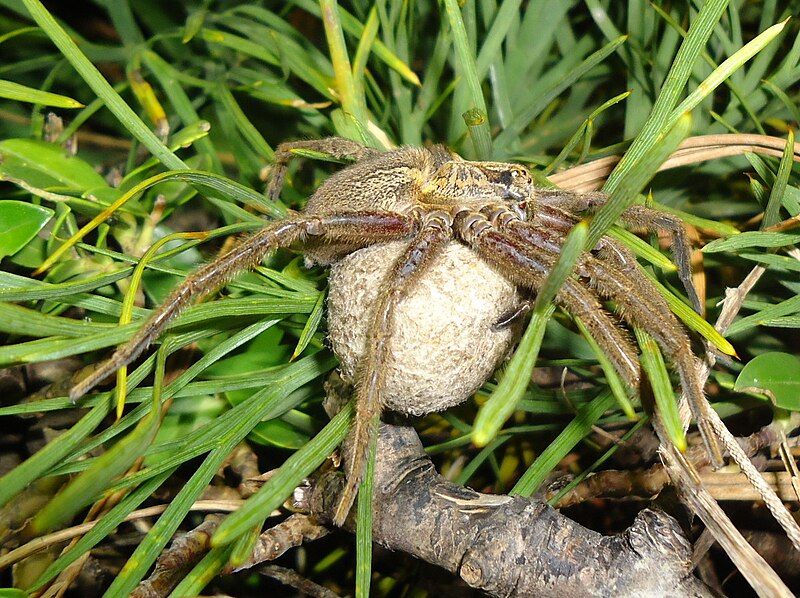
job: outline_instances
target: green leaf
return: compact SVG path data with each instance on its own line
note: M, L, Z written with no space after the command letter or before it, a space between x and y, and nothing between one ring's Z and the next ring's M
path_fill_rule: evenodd
M0 259L14 254L30 242L51 218L54 213L51 209L24 202L11 200L0 201Z
M800 358L792 354L780 352L769 352L760 355L748 362L739 374L734 385L734 390L739 392L750 391L761 392L769 397L776 406L786 409L796 411L800 410Z
M34 139L6 139L0 142L0 178L24 181L35 187L44 188L57 186L66 187L81 192L96 188L109 188L104 179L91 165L80 158L70 155L62 146Z
M68 109L75 108L82 108L84 105L74 99L61 95L39 90L12 82L4 80L0 80L0 97L13 100L29 103Z

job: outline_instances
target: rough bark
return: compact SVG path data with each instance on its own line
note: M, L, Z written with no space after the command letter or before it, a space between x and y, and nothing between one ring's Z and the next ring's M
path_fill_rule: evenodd
M572 521L542 502L519 497L481 494L450 482L439 476L412 428L382 425L375 468L373 539L392 550L402 551L458 574L470 585L495 596L711 596L709 589L691 573L691 547L674 519L663 512L648 509L641 512L628 530L615 536L604 536ZM343 482L341 476L330 473L323 476L310 492L308 508L320 517L330 517Z

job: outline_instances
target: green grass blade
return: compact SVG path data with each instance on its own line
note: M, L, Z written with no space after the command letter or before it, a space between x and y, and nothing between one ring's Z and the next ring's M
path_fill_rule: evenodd
M39 25L95 93L101 98L112 113L118 118L122 125L168 168L175 170L188 169L187 165L164 145L118 94L97 69L80 50L72 39L56 21L39 0L22 0L31 16Z
M372 573L372 524L373 514L372 510L374 475L377 441L377 432L371 440L368 459L363 481L360 486L358 494L356 521L356 590L355 594L357 598L369 598ZM376 430L378 429L380 422L378 417L373 423Z
M290 360L296 359L306 348L311 341L321 322L324 311L324 305L325 293L321 292L301 332L297 345L294 350Z
M617 222L624 211L632 205L637 195L652 178L667 158L689 134L692 128L692 116L690 112L686 112L671 127L656 135L655 141L632 168L625 169L616 179L616 184L608 202L598 211L592 221L587 240L586 248L593 248L610 227ZM615 168L614 173L619 170Z
M522 338L514 354L505 369L496 390L492 394L490 398L481 408L476 418L472 434L472 441L476 446L483 447L491 441L516 408L518 401L527 389L545 331L546 324L555 309L553 305L542 313L534 313Z
M363 95L359 95L354 79L352 69L346 47L341 23L339 19L338 4L336 0L319 0L331 61L333 65L336 88L342 108L361 123L366 123L365 105Z
M726 252L737 253L741 250L755 247L766 248L777 248L784 247L796 244L800 242L800 233L791 233L748 231L728 238L715 240L705 245L702 249L703 253L713 253Z
M488 112L477 71L476 58L469 43L463 18L457 0L444 0L445 12L452 31L459 72L466 86L470 104L469 112L477 110L481 118L470 117L474 123L475 130L472 134L476 142L477 159L488 159L492 156L490 125L488 119ZM489 146L485 146L488 138Z
M221 546L234 541L258 521L261 513L270 512L279 506L282 502L301 481L306 476L319 466L335 447L339 445L346 435L353 412L353 407L350 403L326 425L327 426L302 448L289 457L271 479L238 510L230 515L221 525L212 538L212 545Z
M641 358L642 369L647 376L654 395L656 412L661 419L668 436L676 447L682 452L686 450L687 443L679 412L678 403L675 397L663 357L657 343L642 328L634 326L636 337L642 351Z
M530 496L537 490L557 464L584 438L590 433L592 428L604 413L615 405L615 399L610 392L605 392L580 409L573 420L569 423L552 443L540 454L526 471L509 493L510 495Z
M634 409L628 397L628 394L623 383L613 365L603 349L599 345L583 322L578 318L574 318L574 320L584 338L590 346L602 368L611 391L619 406L628 418L633 421L638 419Z
M107 598L125 598L142 578L170 539L190 509L234 448L271 409L300 386L308 381L309 377L318 375L311 360L301 361L283 370L283 375L270 386L255 394L232 410L236 415L225 420L225 427L214 431L212 450L190 479L182 488L130 558L105 594ZM263 511L259 511L243 532L256 522ZM167 464L165 468L170 469L175 464ZM346 421L342 433L342 439L346 429Z
M761 226L762 230L778 223L780 219L780 210L786 190L793 164L795 139L794 131L790 130L788 134L785 148L764 214L763 220Z
M0 80L0 98L4 98L17 101L54 107L67 109L82 108L83 104L69 97L49 92L42 91L13 82L4 80Z
M655 146L671 127L667 122L670 114L673 110L712 32L727 6L729 0L709 0L704 5L691 24L668 73L664 84L646 122L630 147L607 180L603 188L613 199L616 195L616 190L624 175ZM681 115L688 110L683 109Z
M174 598L194 596L199 596L206 585L212 581L222 569L229 559L234 546L227 545L219 547L213 547L187 575L180 582L169 595L170 598Z

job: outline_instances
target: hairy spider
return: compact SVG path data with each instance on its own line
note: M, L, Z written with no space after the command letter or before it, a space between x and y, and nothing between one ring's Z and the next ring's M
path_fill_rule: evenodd
M463 402L485 382L510 349L516 336L510 323L524 312L524 299L517 289L536 292L555 263L565 236L583 213L594 211L606 200L600 193L579 194L533 187L531 176L523 166L508 163L467 161L442 146L408 147L382 152L339 137L286 143L279 146L267 193L271 200L279 197L289 160L299 150L320 152L354 163L331 176L310 198L305 210L269 224L187 278L151 316L131 340L70 391L75 400L116 369L134 360L188 303L210 293L239 272L256 266L270 251L301 244L310 263L331 264L329 307L329 340L341 363L341 376L355 387L356 415L345 465L348 479L334 522L341 525L350 510L363 474L369 446L383 408L418 416ZM591 251L585 252L555 298L557 304L585 325L607 355L631 393L637 392L641 375L637 351L617 319L642 327L654 337L677 373L707 445L714 447L710 430L705 427L703 389L687 333L625 247L606 237ZM688 242L679 219L638 205L624 212L622 222L636 229L669 231L681 279L696 310L700 304L691 282ZM608 298L616 305L615 316L600 303Z

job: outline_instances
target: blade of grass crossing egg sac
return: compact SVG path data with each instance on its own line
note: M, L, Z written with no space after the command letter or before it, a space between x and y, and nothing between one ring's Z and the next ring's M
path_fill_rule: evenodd
M527 388L544 334L546 324L554 310L553 299L563 283L572 272L576 262L582 253L588 228L587 222L581 221L570 231L562 247L562 252L538 293L530 321L517 350L504 371L497 387L484 405L480 409L473 428L472 439L476 446L483 447L494 438L507 419L514 411Z

